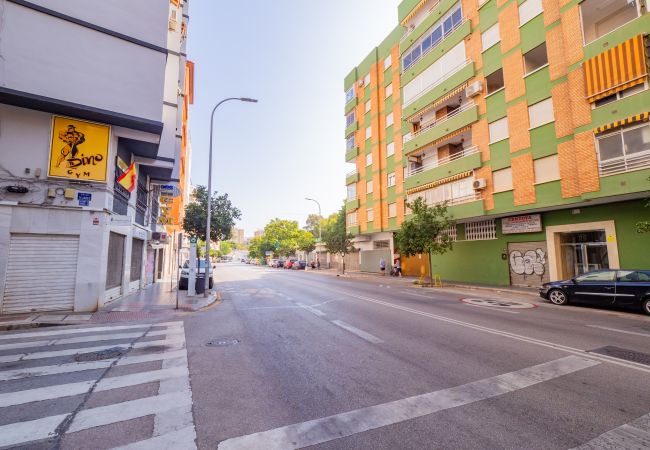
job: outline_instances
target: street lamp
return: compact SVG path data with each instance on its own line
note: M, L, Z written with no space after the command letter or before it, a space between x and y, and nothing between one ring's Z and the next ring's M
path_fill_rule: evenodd
M322 216L320 203L316 200L311 198L305 198L305 200L314 202L318 205L319 215L319 242L323 241L322 240L322 225L321 220L322 222Z
M237 101L257 103L258 99L243 97L235 98L227 98L216 104L211 113L209 151L209 163L208 186L207 224L206 225L206 254L205 261L206 261L204 293L204 297L207 297L209 288L209 282L211 266L210 264L211 222L211 198L212 158L213 136L213 129L214 115L218 107L222 104L229 101Z

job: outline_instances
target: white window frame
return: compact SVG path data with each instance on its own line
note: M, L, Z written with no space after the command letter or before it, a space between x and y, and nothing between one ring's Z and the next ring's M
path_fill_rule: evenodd
M391 143L387 143L387 157L390 156L394 155L395 151L395 142L389 142Z
M505 192L513 190L512 170L511 166L506 168L493 171L493 193ZM506 181L500 179L505 177ZM509 176L509 184L507 179Z
M366 166L371 166L373 162L373 160L372 153L367 153L366 156Z
M367 113L371 111L371 107L372 103L371 100L369 100L365 102L364 110L366 114Z
M488 124L489 132L489 144L493 144L499 142L500 142L509 138L509 130L508 125L507 116L500 119L498 119ZM499 136L497 139L493 139L492 134L493 134L492 130L492 126L497 123L501 124L502 123L506 124L505 125L505 136L503 137Z
M366 181L366 194L372 194L373 192L374 187L373 186L373 180L370 180Z
M356 115L354 109L351 112L346 115L346 128L350 126L356 122ZM350 121L347 119L351 117L352 118Z
M345 186L347 189L347 200L350 201L354 200L357 198L357 194L356 183ZM353 191L354 191L353 194L355 194L351 196L350 193L352 187L354 188Z
M386 115L386 128L393 126L394 122L394 113L392 112Z
M393 88L392 83L390 83L386 86L385 91L385 97L386 99L393 95Z
M351 88L347 90L345 94L346 98L346 104L353 100L355 95L355 88L354 83Z
M530 130L534 129L555 121L552 98L550 97L532 105L528 106L528 110Z
M584 30L585 29L584 24L583 14L582 12L583 2L579 3L580 22L583 40L583 46L585 46L592 42L594 42L612 33L616 32L616 31L630 23L629 21L610 31L602 35L597 37L590 41L587 41L586 36ZM638 1L636 1L635 6L637 14L636 18L632 20L638 19L640 16L641 18L641 13L640 6Z
M519 17L520 27L529 22L542 13L543 9L542 0L527 0L519 5L518 10ZM522 11L524 16L522 19Z
M560 180L559 161L559 157L557 153L549 156L537 159L533 161L534 169L535 184L541 184L550 182ZM548 170L550 166L551 170Z
M392 65L392 56L390 53L384 60L384 70L385 70L389 69Z
M387 187L392 187L396 185L396 176L395 172L392 172L387 174Z
M354 211L347 214L346 215L346 224L348 227L355 226L358 224L357 211Z
M366 221L369 222L373 222L374 220L374 210L373 208L370 208L366 209Z
M367 86L370 86L371 77L369 72L364 78L364 86L369 87Z
M625 139L625 133L640 128L647 127L650 134L650 122L645 122L638 124L632 124L609 133L604 133L595 137L598 157L600 176L606 176L646 169L650 166L650 150L646 151L628 152L628 148ZM601 139L609 138L617 134L620 137L622 149L622 155L603 160L601 156L600 143ZM616 166L617 162L620 165Z
M389 203L388 206L387 210L388 212L388 218L392 218L397 217L397 203L395 202L391 203Z
M497 44L501 41L500 34L499 24L498 22L483 32L481 35L482 51L484 52L490 48Z
M365 130L365 135L366 139L370 139L372 136L372 128L371 126L367 126Z
M468 222L464 224L465 232L465 241L490 240L497 239L496 232L496 223L494 219L489 219L480 221Z

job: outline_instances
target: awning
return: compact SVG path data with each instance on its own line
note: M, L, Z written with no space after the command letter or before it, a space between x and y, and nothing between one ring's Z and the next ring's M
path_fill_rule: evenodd
M630 124L637 122L643 122L648 121L650 116L650 112L646 112L636 115L617 121L613 122L609 124L598 127L593 131L597 134L604 132L612 129Z
M434 187L454 181L471 176L474 172L470 170L471 171L467 171L432 182L419 186L407 190L407 195L409 195L429 189Z
M465 82L436 100L428 106L422 110L421 110L405 119L406 121L411 122L413 118L419 117L425 114L438 106L452 97L462 92L466 88L468 83Z
M586 61L584 65L588 101L593 102L633 86L644 82L648 74L644 36L640 34Z
M405 26L408 21L415 16L418 12L429 0L421 0L413 9L403 20L401 23L402 26Z
M433 141L422 147L414 149L407 153L412 153L418 151L424 150L454 137L465 132L470 130L472 126L467 126L452 132Z

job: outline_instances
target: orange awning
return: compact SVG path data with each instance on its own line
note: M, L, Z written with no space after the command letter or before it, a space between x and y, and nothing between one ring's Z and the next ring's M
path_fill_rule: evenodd
M473 173L473 171L466 171L461 173L438 180L419 186L412 188L407 191L407 195L409 195L429 189L434 187L454 181L471 176Z
M433 141L422 147L416 148L407 153L410 154L417 151L421 151L434 146L460 134L471 129L471 126L467 126L452 132Z
M413 9L403 20L401 23L402 26L406 25L407 22L416 15L419 11L429 0L421 0Z
M635 85L643 83L648 76L648 72L644 39L643 35L638 35L586 61L584 65L588 101L593 102Z
M623 126L637 122L641 122L648 121L650 116L650 112L645 112L640 114L631 116L627 118L613 122L609 124L598 127L594 130L596 134L611 130L615 128Z
M405 119L406 121L411 122L414 118L418 118L435 108L450 98L462 92L467 87L468 83L465 82L450 91L437 99L432 103L428 106L414 114Z

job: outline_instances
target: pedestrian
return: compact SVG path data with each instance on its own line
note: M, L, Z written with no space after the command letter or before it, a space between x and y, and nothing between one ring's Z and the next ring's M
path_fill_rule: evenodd
M318 270L320 270L321 265L319 257L317 257L316 262L317 271Z
M382 276L385 276L386 262L384 258L382 257L380 260L379 265Z
M402 275L401 262L400 258L397 258L395 263L396 269L396 276L401 277Z

